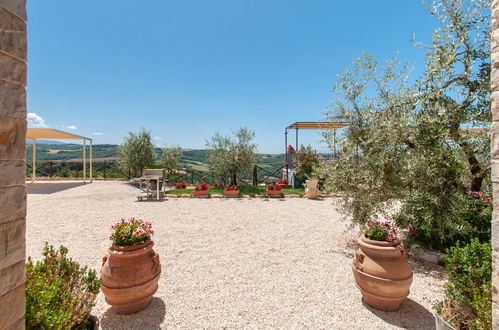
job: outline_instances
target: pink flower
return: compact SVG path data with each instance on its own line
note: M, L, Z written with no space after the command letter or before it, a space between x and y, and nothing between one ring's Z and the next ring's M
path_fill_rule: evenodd
M138 228L134 230L132 234L133 236L138 237L146 233L145 232L142 228Z

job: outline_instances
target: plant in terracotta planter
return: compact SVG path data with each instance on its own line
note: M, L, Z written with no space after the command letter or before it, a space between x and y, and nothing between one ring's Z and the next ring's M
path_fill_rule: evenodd
M413 274L406 257L406 253L403 244L399 241L398 232L394 225L388 222L382 222L369 220L362 236L358 239L359 247L352 264L352 268L357 286L361 292L366 303L378 309L390 311L398 309L403 300L408 296Z
M196 185L194 191L193 190L193 195L196 197L209 197L209 192L210 186L207 184L203 182L201 185Z
M266 188L267 188L267 194L271 197L282 197L283 195L283 193L280 186L277 183L276 185L268 184Z
M229 185L224 188L224 196L227 197L239 197L240 195L240 191L237 185Z
M136 218L131 218L127 220L123 219L112 226L113 234L108 238L114 242L103 260L101 272L102 285L101 289L108 303L120 314L128 314L135 313L145 308L158 287L158 282L161 271L159 256L153 249L154 243L151 239L151 235L153 235L152 224Z
M182 182L180 183L176 183L175 185L175 189L184 189L186 188L186 184Z

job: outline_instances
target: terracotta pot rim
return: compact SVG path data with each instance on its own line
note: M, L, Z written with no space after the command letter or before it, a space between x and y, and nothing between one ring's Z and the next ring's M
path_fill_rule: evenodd
M151 238L149 236L143 243L130 246L122 246L114 244L112 244L112 249L116 251L132 251L140 249L145 247L151 244L152 242Z
M361 239L364 243L373 245L377 246L388 247L394 247L401 244L400 240L398 239L394 241L390 242L384 241L379 241L373 240L366 238L364 234L363 233L360 237L360 241Z

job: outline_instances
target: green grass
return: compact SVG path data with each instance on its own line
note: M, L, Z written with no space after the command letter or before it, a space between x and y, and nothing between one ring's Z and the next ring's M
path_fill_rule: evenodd
M242 195L266 195L266 187L260 186L251 186L240 186L240 191ZM176 189L168 191L167 190L167 194L173 194L177 195L186 194L191 194L194 189ZM304 192L303 188L298 189L283 189L283 194L291 194L303 196ZM223 195L223 187L211 187L209 191L210 194L218 194Z

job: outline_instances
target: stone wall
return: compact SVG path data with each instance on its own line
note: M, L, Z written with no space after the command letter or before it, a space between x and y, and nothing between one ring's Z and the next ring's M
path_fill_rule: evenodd
M0 0L0 215L0 329L24 329L25 300L24 295L25 267L25 232L26 202L25 179L25 146L26 124L26 78L27 70L26 59L27 55L26 16L25 0Z

